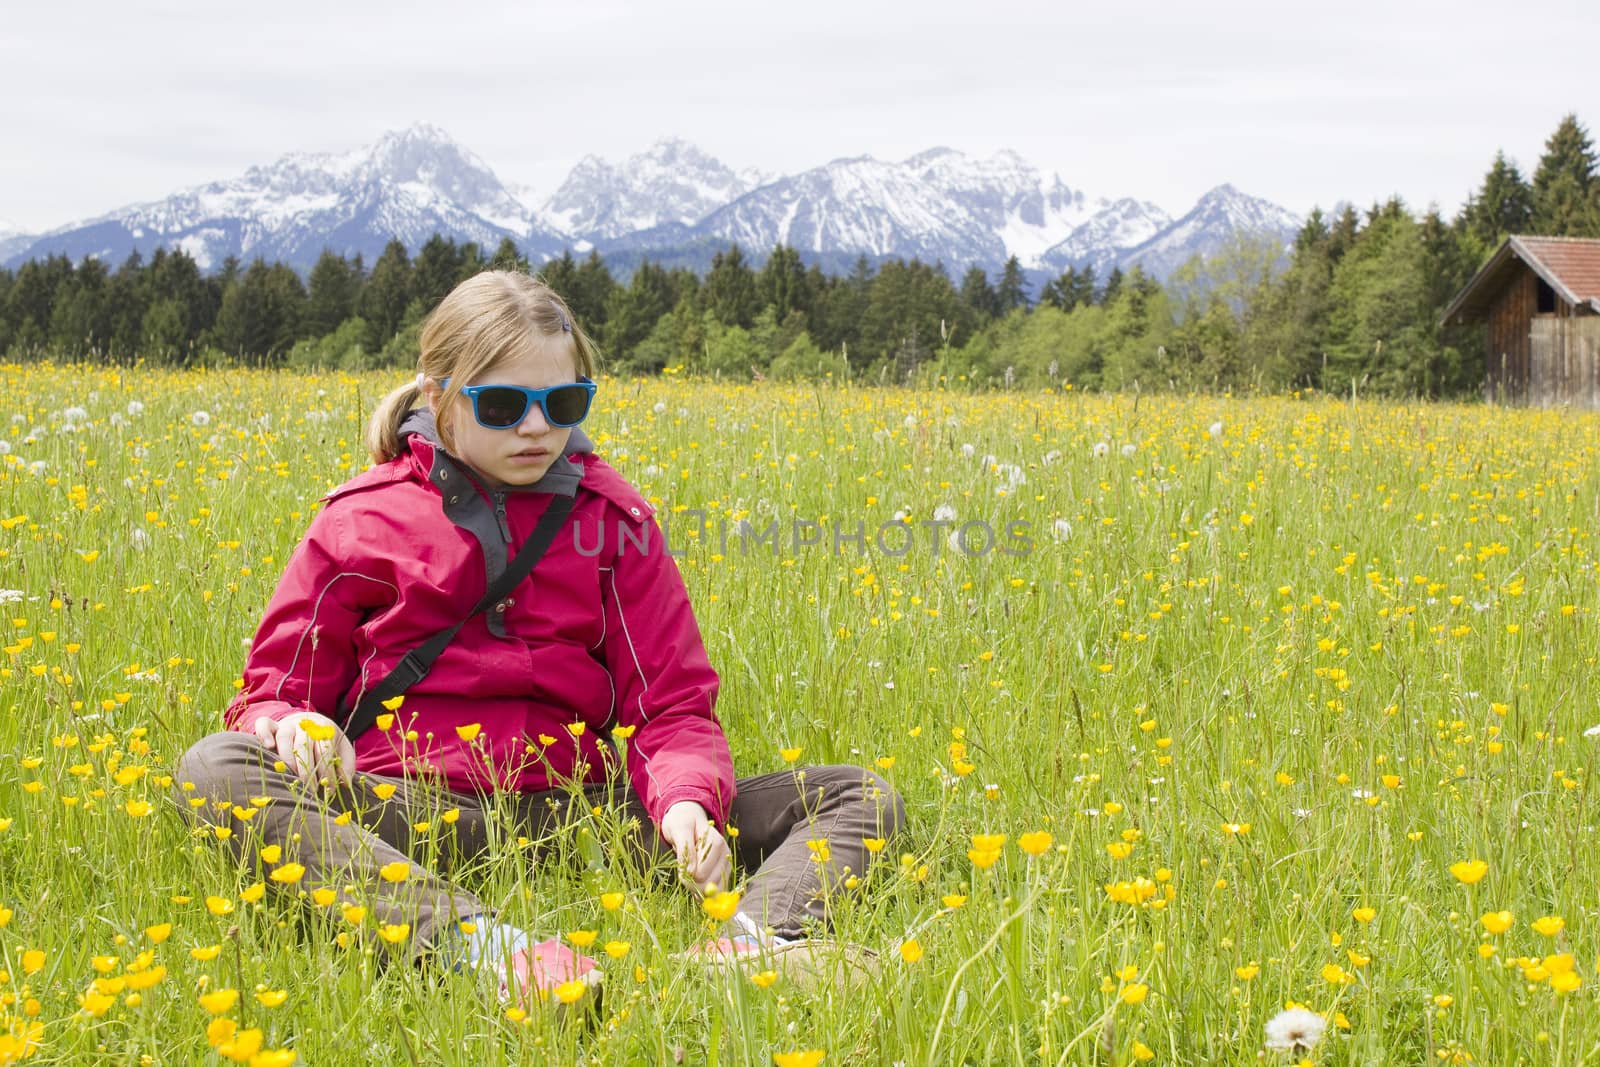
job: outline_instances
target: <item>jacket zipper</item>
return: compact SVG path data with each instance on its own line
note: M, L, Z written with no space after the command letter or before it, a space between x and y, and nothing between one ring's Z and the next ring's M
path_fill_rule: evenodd
M494 493L495 512L500 531L506 543L510 543L512 539L506 511L506 499L504 493Z

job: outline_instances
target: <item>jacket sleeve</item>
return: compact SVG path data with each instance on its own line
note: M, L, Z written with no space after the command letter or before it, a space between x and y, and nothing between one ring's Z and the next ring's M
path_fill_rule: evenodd
M351 686L359 669L354 646L354 631L374 609L394 602L393 584L349 565L341 548L345 509L329 506L319 511L290 559L267 606L253 640L244 670L242 687L223 715L230 729L249 733L261 718L277 720L290 713L309 710L335 717L341 699Z
M725 823L734 795L734 779L728 743L714 712L719 680L708 659L681 576L653 519L646 519L649 550L622 544L600 571L604 615L603 660L613 679L618 726L635 730L627 742L627 772L650 818L658 824L672 804L686 800L699 802L716 823Z

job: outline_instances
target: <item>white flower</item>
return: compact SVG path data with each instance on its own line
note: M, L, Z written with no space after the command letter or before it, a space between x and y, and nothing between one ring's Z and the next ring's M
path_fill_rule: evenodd
M1212 423L1209 427L1207 432L1210 437L1214 439L1218 439L1222 436L1224 427L1222 421L1219 420Z
M142 413L144 409L144 405L140 401L134 400L130 400L127 405L126 411L129 416L136 416Z
M1137 446L1131 443L1126 443L1121 448L1121 454L1126 458L1131 458L1137 453Z
M1101 458L1107 456L1110 450L1108 442L1101 441L1093 445L1092 450L1092 454L1097 458Z
M65 422L77 423L85 421L89 418L89 413L85 408L78 406L75 406L66 408L62 413L62 417Z
M652 408L653 413L658 415L666 413L667 408L666 403L658 401Z
M10 442L0 438L0 456L11 454L12 448Z
M1072 527L1069 521L1063 518L1059 518L1054 521L1052 532L1052 536L1057 543L1063 542L1070 538L1072 533Z
M905 428L909 430L915 428L918 424L918 420L915 415L907 414L903 421Z
M130 533L130 542L133 548L142 552L146 547L149 540L149 536L144 529L135 527Z
M190 417L191 424L197 427L202 427L208 425L211 417L207 411L203 410L196 410Z
M25 598L25 592L21 590L5 589L0 589L0 605L10 604L21 601Z
M1060 450L1051 450L1042 457L1042 462L1046 465L1050 465L1058 461L1062 458L1062 454Z
M1589 737L1600 737L1600 724L1587 728L1584 732L1584 736Z
M945 522L953 522L957 517L956 509L952 506L947 504L942 504L934 509L933 517L936 521Z
M1292 1008L1280 1012L1265 1024L1266 1041L1264 1046L1269 1050L1294 1054L1308 1052L1320 1041L1327 1024L1323 1016L1304 1008Z
M975 446L969 443L965 443L960 446L960 451L963 458L968 459L972 458L975 454Z
M29 468L32 473L37 474L42 473L48 466L47 462L43 460L36 460L29 463Z

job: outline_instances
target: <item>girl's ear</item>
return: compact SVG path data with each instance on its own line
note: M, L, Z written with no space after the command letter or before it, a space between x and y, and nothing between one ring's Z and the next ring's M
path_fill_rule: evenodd
M427 403L429 409L437 417L439 413L439 406L442 395L442 391L436 382L430 379L424 385L422 389L423 396Z

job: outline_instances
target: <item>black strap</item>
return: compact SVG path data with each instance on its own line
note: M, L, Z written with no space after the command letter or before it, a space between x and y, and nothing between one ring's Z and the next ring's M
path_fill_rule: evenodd
M467 616L453 625L433 635L406 654L384 679L362 696L355 708L342 715L345 736L353 740L372 727L383 710L383 703L399 696L426 677L438 657L467 621L500 602L530 573L553 542L574 503L573 496L554 495L532 533L505 570L487 590L483 597Z

